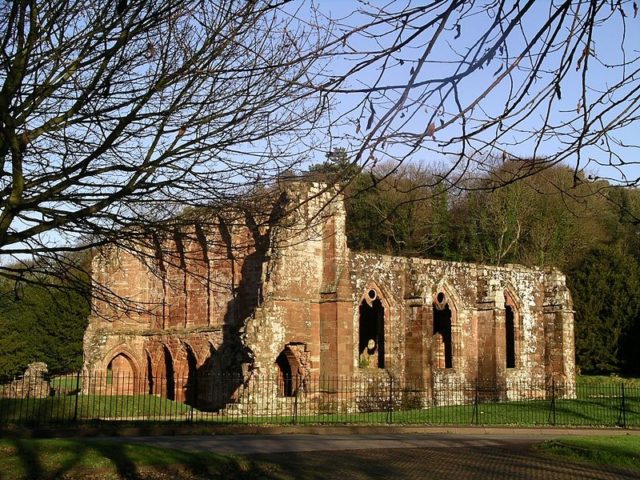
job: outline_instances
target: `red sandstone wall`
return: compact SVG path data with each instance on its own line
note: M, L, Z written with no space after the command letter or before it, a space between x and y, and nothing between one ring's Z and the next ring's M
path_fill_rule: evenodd
M256 268L245 269L244 261L254 253L255 248L248 228L234 227L232 245L226 244L214 227L207 233L205 245L199 241L193 229L167 239L163 244L160 256L149 248L141 254L133 254L123 249L112 247L99 251L93 262L94 284L108 289L108 299L98 297L94 299L93 310L104 326L109 325L116 329L126 325L154 329L218 326L231 322L236 312L229 307L246 276L252 284L249 288L257 289L260 279Z
M387 333L387 369L401 378L414 379L421 376L426 384L432 376L432 384L481 380L508 382L532 380L542 382L555 378L575 381L573 349L573 315L571 302L564 276L555 270L547 271L516 266L496 267L358 253L352 253L350 273L353 292L353 331L357 333L359 326L358 303L368 289L374 288L388 301L390 326L384 328ZM452 329L453 368L439 368L434 364L432 303L439 292L445 293L455 311ZM516 368L506 368L505 295L507 291L516 298L518 313L516 333ZM357 367L357 339L352 346L352 356L356 372L367 373Z
M128 374L137 376L136 393L153 393L166 395L168 387L154 378L166 377L169 369L173 374L172 396L178 400L186 400L186 380L194 367L201 372L220 371L225 365L217 356L220 351L237 353L240 340L237 331L242 320L250 315L259 295L262 261L258 256L251 230L241 225L228 226L211 224L205 232L192 227L170 236L163 242L161 251L150 249L135 255L122 248L110 247L97 252L93 264L93 282L104 294L94 297L92 314L84 340L85 371L92 374L113 369L112 360L118 356L117 370L123 372L126 365ZM103 380L88 388L105 392L116 388ZM239 371L241 359L234 365L226 365Z
M238 371L240 365L273 375L279 371L275 360L284 352L297 368L301 366L309 373L330 376L367 375L374 372L359 367L359 306L369 290L374 290L384 306L385 371L436 392L448 383L486 379L509 383L522 380L547 381L555 377L572 381L575 376L573 354L573 311L563 275L558 272L528 269L518 266L495 267L349 252L346 245L344 205L340 199L333 199L316 184L297 189L291 200L302 205L269 233L268 250L256 250L256 232L239 225L229 228L221 224L202 233L192 229L167 239L160 257L153 251L141 259L120 249L105 250L94 262L94 278L134 304L136 309L118 308L97 299L85 340L85 368L89 371L104 371L113 357L122 354L131 360L129 368L143 376L167 376L169 367L174 373L173 397L185 401L189 393L184 381L194 363L199 371ZM434 339L433 303L439 293L444 293L452 313L453 368L438 368L437 354L444 355ZM505 294L508 290L518 311L517 368L505 368ZM143 381L136 388L167 396L169 385Z

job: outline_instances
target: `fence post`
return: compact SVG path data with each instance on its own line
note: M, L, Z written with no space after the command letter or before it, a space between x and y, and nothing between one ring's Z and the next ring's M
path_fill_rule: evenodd
M472 419L471 423L476 425L479 424L479 390L478 379L476 378L475 382L474 401L472 415Z
M77 423L78 411L78 399L80 392L80 384L79 386L80 378L80 372L79 370L76 374L76 379L75 400L74 412L73 421Z
M28 391L30 395L33 394L33 407L36 420L35 424L38 425L46 423L46 419L42 413L43 403L40 398L36 398L41 394L41 385L33 384L29 378L29 382L27 384ZM35 408L37 405L37 414ZM24 381L24 375L23 377L23 383Z
M551 423L554 427L556 424L556 413L555 396L556 398L555 391L555 379L552 379L551 392L551 401L550 408L549 423Z
M389 424L393 423L393 388L394 384L393 380L393 376L389 376L389 395L387 413L387 423Z
M300 390L301 378L299 374L296 374L297 378L295 391L294 394L294 401L292 419L292 424L297 424L298 408L298 400L300 392Z
M185 390L185 401L189 402L190 411L189 412L188 423L193 423L194 408L193 404L194 402L193 398L194 393L193 391L194 385L194 381L193 379L194 375L192 374L190 379L187 375L187 387Z
M25 405L26 405L25 423L28 423L29 419L34 417L34 413L30 409L30 396L29 392L27 392ZM25 390L25 386L24 378L23 376L20 380L22 384L22 389L23 393ZM22 408L21 410L21 418L22 416Z
M622 383L621 386L621 407L620 405L621 410L619 418L619 426L623 428L626 428L626 409L625 388L624 383Z
M197 368L195 373L194 371L193 378L193 386L191 398L191 404L192 402L191 409L192 418L191 420L193 423L193 419L194 409L198 408L199 387L198 382L198 375Z

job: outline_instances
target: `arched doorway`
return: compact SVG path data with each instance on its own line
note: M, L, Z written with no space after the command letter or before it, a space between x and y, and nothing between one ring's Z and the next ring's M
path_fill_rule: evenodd
M296 395L300 386L301 378L304 373L301 362L294 350L300 346L304 349L304 344L293 344L292 348L289 343L281 352L276 359L276 365L278 369L278 396L291 397Z
M132 395L136 392L137 374L138 373L133 362L130 357L123 353L119 353L110 360L107 366L107 388L110 390L108 394L119 395Z
M505 305L505 314L506 320L505 324L506 342L506 368L515 368L515 324L513 308L509 305Z
M519 320L519 313L513 295L506 289L504 293L505 303L505 360L506 368L516 368L518 363L518 342Z
M377 291L369 288L359 307L359 342L358 347L360 368L385 368L385 310Z
M172 355L166 345L163 345L164 360L165 380L165 397L170 400L175 400L175 379Z
M184 387L185 389L185 403L192 406L196 406L197 400L197 360L191 347L187 344L185 344L186 357L188 369L186 383Z
M293 396L293 375L291 366L285 352L283 350L277 358L276 361L279 371L279 376L278 380L279 386L279 392L280 396Z
M453 318L453 312L449 305L449 300L444 292L440 291L436 296L432 305L433 311L433 328L434 348L436 355L437 368L445 368L449 369L454 367L454 354L452 328Z

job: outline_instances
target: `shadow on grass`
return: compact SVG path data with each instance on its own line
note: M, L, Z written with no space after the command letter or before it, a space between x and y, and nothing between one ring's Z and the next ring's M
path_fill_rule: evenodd
M283 478L280 476L273 476L280 468L266 460L258 462L242 457L201 453L195 453L126 443L95 440L80 442L81 441L52 439L44 440L17 439L0 441L1 450L4 455L0 455L0 479L55 479L108 478L133 480L156 479L161 478L181 480L206 479L268 479ZM11 452L11 458L5 454Z
M20 459L24 468L27 478L40 478L45 474L39 458L38 453L34 447L33 443L26 440L16 440L12 442L15 448L16 454Z

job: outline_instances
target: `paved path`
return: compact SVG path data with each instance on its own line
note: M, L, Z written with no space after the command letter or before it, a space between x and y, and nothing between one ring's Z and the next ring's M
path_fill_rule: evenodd
M488 446L480 447L441 448L436 447L357 450L330 452L285 453L254 456L250 457L256 466L267 460L280 468L272 470L278 474L264 478L307 480L334 479L346 480L373 479L427 479L448 480L525 479L548 480L597 480L638 479L640 476L620 471L615 472L602 468L548 459L522 446ZM271 471L263 467L263 471Z
M499 447L510 446L529 446L542 440L544 437L515 435L511 436L435 435L405 434L357 434L355 435L235 435L213 436L139 437L119 438L119 440L183 450L245 455L263 453L300 452L386 449L429 448Z
M607 469L553 459L541 454L531 447L549 436L515 433L508 435L386 434L318 435L235 435L213 436L139 437L120 438L120 440L183 450L241 454L251 463L251 478L316 480L321 479L371 479L375 478L464 480L473 479L640 479L638 475L621 470L611 471Z

